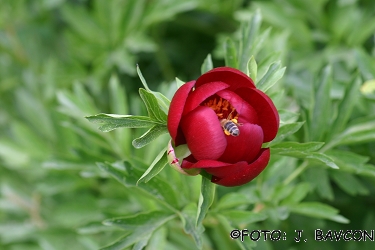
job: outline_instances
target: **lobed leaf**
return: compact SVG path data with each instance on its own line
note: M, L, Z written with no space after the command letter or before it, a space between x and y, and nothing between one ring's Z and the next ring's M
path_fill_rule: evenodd
M137 66L137 73L143 85L147 91L147 92L151 94L156 98L159 107L166 115L168 112L169 107L170 103L170 100L162 94L161 93L152 91L148 86L146 81L142 74L138 65Z
M186 206L185 206L181 213L180 217L183 225L184 231L192 236L199 250L200 249L202 248L202 235L204 231L202 224L196 225L196 223L197 205L193 203L190 203Z
M225 65L229 67L236 68L237 70L238 66L237 49L235 43L232 39L228 38L227 39L224 44L225 54Z
M268 217L266 214L249 211L239 210L226 210L219 213L224 216L231 222L235 225L241 225L255 223L260 221L264 221Z
M152 127L147 131L140 137L132 141L132 145L136 148L141 148L145 146L150 143L161 135L162 135L169 132L166 126L164 125L155 125Z
M305 202L292 206L288 207L292 212L312 217L324 219L328 219L339 223L349 223L348 219L340 215L338 215L338 210L328 205L317 202Z
M257 63L254 57L255 56L251 56L251 57L248 62L247 67L247 74L254 82L255 84L257 81Z
M198 209L197 217L196 222L196 226L199 226L202 222L205 216L213 202L215 194L215 190L216 184L212 183L210 179L207 178L202 176L201 193L199 198Z
M96 115L90 116L85 117L91 122L99 124L103 124L99 127L100 130L104 132L108 132L121 127L128 128L145 128L150 127L156 124L163 124L159 122L151 119L151 118L144 116L121 115L111 114L100 114Z
M283 140L290 135L294 133L300 129L304 123L305 122L293 122L295 123L290 123L282 124L279 129L277 135L275 139L269 143L268 142L268 146L274 145L281 142Z
M132 233L118 240L110 245L106 247L102 248L102 250L106 250L123 249L132 245L139 242L142 246L145 242L147 243L153 232L161 226L167 222L175 217L175 215L169 213L158 211L154 211L146 213L139 213L133 216L116 218L107 220L106 219L103 223L108 226L117 226L132 231Z
M203 63L201 67L201 74L203 74L211 70L212 68L213 70L213 64L211 56L211 54L208 54Z
M139 93L141 98L145 104L148 112L149 117L153 120L155 120L163 124L166 124L167 118L167 113L164 112L159 106L157 98L152 93L145 90L146 89L139 88Z
M323 142L308 142L304 143L294 142L282 142L280 143L275 145L271 147L272 152L276 153L288 151L293 151L310 152L319 150L325 143Z
M286 67L280 68L281 66L280 60L271 64L268 69L264 76L259 81L257 84L257 87L264 92L268 92L266 91L273 86L277 81L281 79L284 74Z
M137 182L137 186L139 182L144 182L146 183L159 173L161 172L168 162L167 153L166 149L163 149L151 164L150 166L139 179Z

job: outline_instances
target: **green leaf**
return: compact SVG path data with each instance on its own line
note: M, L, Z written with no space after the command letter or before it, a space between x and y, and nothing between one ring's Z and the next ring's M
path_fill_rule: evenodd
M218 211L237 207L243 205L248 205L250 202L245 194L239 193L230 193L225 195L220 199L215 208L215 210L219 210Z
M186 206L185 206L181 213L181 220L183 225L184 231L192 236L199 250L202 246L202 235L204 231L202 224L199 224L197 227L196 224L197 205L193 203L190 203Z
M355 195L368 195L369 193L368 189L363 185L361 183L356 177L351 174L340 171L332 171L331 174L332 178L339 187L344 191L350 195L354 196Z
M152 94L157 100L159 108L166 114L168 114L169 104L170 106L170 100L167 98L162 94L158 92L155 92L150 89L149 88L146 81L143 76L138 65L137 66L137 73L143 85L147 91L148 92Z
M281 205L293 205L297 204L305 198L308 193L311 189L311 185L310 184L306 182L302 182L293 187L293 191L281 202Z
M304 143L294 142L282 142L280 143L275 145L271 147L272 151L272 152L277 153L288 151L293 151L310 152L319 150L324 144L324 142L308 142Z
M257 81L257 63L254 57L255 56L251 56L251 57L248 62L247 67L248 72L247 74L254 82L255 84Z
M162 179L157 176L149 180L147 184L143 183L139 183L138 186L136 182L141 176L143 171L134 167L128 162L124 161L125 162L117 162L112 164L106 163L97 163L100 169L108 173L112 176L118 181L126 187L135 189L141 192L146 196L152 200L156 201L161 204L168 209L177 213L176 209L173 207L178 207L179 203L176 194L176 190L173 189L168 182Z
M368 121L370 122L366 122L350 126L344 131L340 134L338 135L330 142L323 148L326 150L332 148L338 145L342 145L355 144L364 143L368 142L375 141L375 121Z
M224 227L225 231L227 232L231 232L233 229L233 227L227 217L224 216L219 214L215 214L215 216L218 220L219 221L221 226ZM238 239L235 241L241 250L249 250L253 249L256 245L254 241L242 241Z
M278 110L278 111L280 118L280 124L285 124L294 122L298 119L299 115L298 113L292 112L288 110L280 109L282 110Z
M312 187L317 190L317 194L318 193L320 197L330 200L333 200L334 196L331 184L330 178L329 178L327 169L325 169L317 167L313 167L306 169L306 170L303 174L304 179L311 184Z
M136 148L141 148L145 146L157 138L161 135L162 135L169 132L166 126L164 125L155 125L152 127L140 137L132 141L132 145Z
M250 22L245 25L244 24L241 31L242 37L242 39L241 48L239 52L239 68L242 72L246 72L247 63L249 59L253 54L254 43L258 33L262 19L261 14L259 9L258 9L253 16Z
M149 92L144 89L140 88L139 91L141 98L145 104L148 112L149 117L153 120L155 120L161 123L166 124L167 119L167 115L159 106L157 99L153 94Z
M333 160L333 159L326 155L322 153L318 152L311 152L313 153L308 153L306 156L306 158L314 160L318 162L323 163L327 166L334 169L339 169L339 168Z
M201 67L201 74L203 74L211 70L212 68L213 70L213 64L211 56L211 54L208 54L203 63Z
M124 217L117 218L106 220L102 223L108 226L116 226L125 229L133 231L131 234L118 240L110 245L106 247L102 248L102 250L106 250L123 249L143 240L148 239L154 231L167 222L175 217L175 215L169 213L158 211L154 211L146 213L139 213L135 215Z
M225 65L229 67L236 68L238 68L238 63L236 46L233 40L229 38L227 38L224 45L225 51Z
M331 127L331 122L332 114L331 105L332 107L330 95L332 80L332 71L330 66L328 66L323 69L322 75L319 81L318 89L317 89L314 101L314 107L313 107L310 120L312 121L310 125L311 135L310 140L322 141L324 135Z
M281 142L283 140L290 135L296 132L301 128L304 123L305 122L296 122L294 123L290 123L282 124L279 129L279 130L275 139L269 143L268 142L268 146L274 145Z
M213 202L215 194L215 190L216 184L212 183L210 179L207 178L202 176L201 193L199 198L198 209L196 224L196 226L199 226L202 222L205 216Z
M111 114L100 114L96 115L90 116L85 117L91 122L99 124L102 124L99 128L101 131L106 132L122 127L127 128L145 128L153 126L156 124L164 124L151 119L151 118L144 116L121 115Z
M338 210L328 205L317 202L305 202L289 207L289 208L292 212L316 218L326 219L334 221L340 223L349 223L349 220L344 217L340 215L338 215Z
M375 70L373 61L371 56L366 53L364 49L356 48L355 51L355 56L358 66L358 67L364 78L366 80L374 79L375 77Z
M281 79L284 74L286 68L285 67L281 68L281 64L279 60L278 62L272 63L269 67L265 75L259 81L257 84L257 87L264 92L268 92L266 91L273 86L279 79Z
M235 225L244 225L253 223L261 221L267 219L267 215L262 213L258 213L250 211L236 210L226 210L228 211L224 211L220 212L220 214L226 217L231 222Z
M137 186L139 182L144 182L146 183L159 173L161 171L162 171L168 162L166 149L163 149L158 155L147 170L145 172L137 182Z
M371 177L375 177L375 167L371 165L367 165L365 163L371 158L366 156L362 156L352 152L340 150L331 150L326 152L327 155L332 158L342 171L344 171L348 173L352 173L365 176Z
M179 88L184 84L186 83L184 82L178 78L176 76L175 81L177 86L177 90Z
M359 95L359 88L361 81L359 77L356 77L351 84L348 85L345 92L344 98L342 99L338 108L338 114L333 125L334 130L333 128L330 138L334 134L336 134L340 132L345 128L350 117L352 113L353 108L357 99Z

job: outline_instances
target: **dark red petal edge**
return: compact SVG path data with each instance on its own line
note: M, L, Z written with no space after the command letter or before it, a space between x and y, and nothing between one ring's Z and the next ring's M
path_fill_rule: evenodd
M244 88L240 88L235 92L246 101L254 108L257 113L259 121L258 124L262 127L264 135L264 142L268 142L274 139L277 133L279 126L279 115L275 106L270 98L266 94L261 91L257 89Z
M211 108L204 106L200 106L192 111L181 119L181 125L182 131L186 139L187 144L192 154L196 160L208 159L215 160L221 156L225 149L227 145L226 139L216 114Z
M267 149L262 149L261 153L257 160L250 164L246 164L245 162L240 162L232 165L219 168L210 168L204 170L213 175L211 181L219 185L230 187L243 185L249 182L259 175L266 167L269 161L270 157L270 152L269 148L265 148Z
M240 71L236 69L228 67L219 67L211 70L199 77L196 82L196 87L198 87L206 83L220 81L226 83L230 85L229 89L233 91L237 89L242 87L255 88L254 82L247 75Z
M183 112L183 116L197 107L205 100L209 97L213 95L217 92L221 90L225 89L229 87L229 85L222 82L211 82L200 86L201 87L195 89L194 91L190 93L186 101L185 107Z
M190 92L195 83L195 81L190 81L181 86L176 92L171 101L168 113L168 117L167 124L168 130L174 142L176 141L177 134L178 132L178 128L182 115L183 110L185 105L185 103Z

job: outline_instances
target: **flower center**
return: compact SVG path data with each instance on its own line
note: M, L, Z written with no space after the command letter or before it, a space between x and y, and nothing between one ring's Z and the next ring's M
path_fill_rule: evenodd
M219 120L226 119L230 120L234 119L238 120L238 114L236 110L229 101L220 97L216 95L214 95L203 102L203 105L209 107L213 109L217 115Z

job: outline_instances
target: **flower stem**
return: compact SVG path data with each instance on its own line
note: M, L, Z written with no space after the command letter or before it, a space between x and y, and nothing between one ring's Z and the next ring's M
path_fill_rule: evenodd
M283 184L286 185L287 185L297 177L307 168L308 164L309 163L305 160L300 166L301 167L299 167L293 171L293 172L288 178L284 180Z

